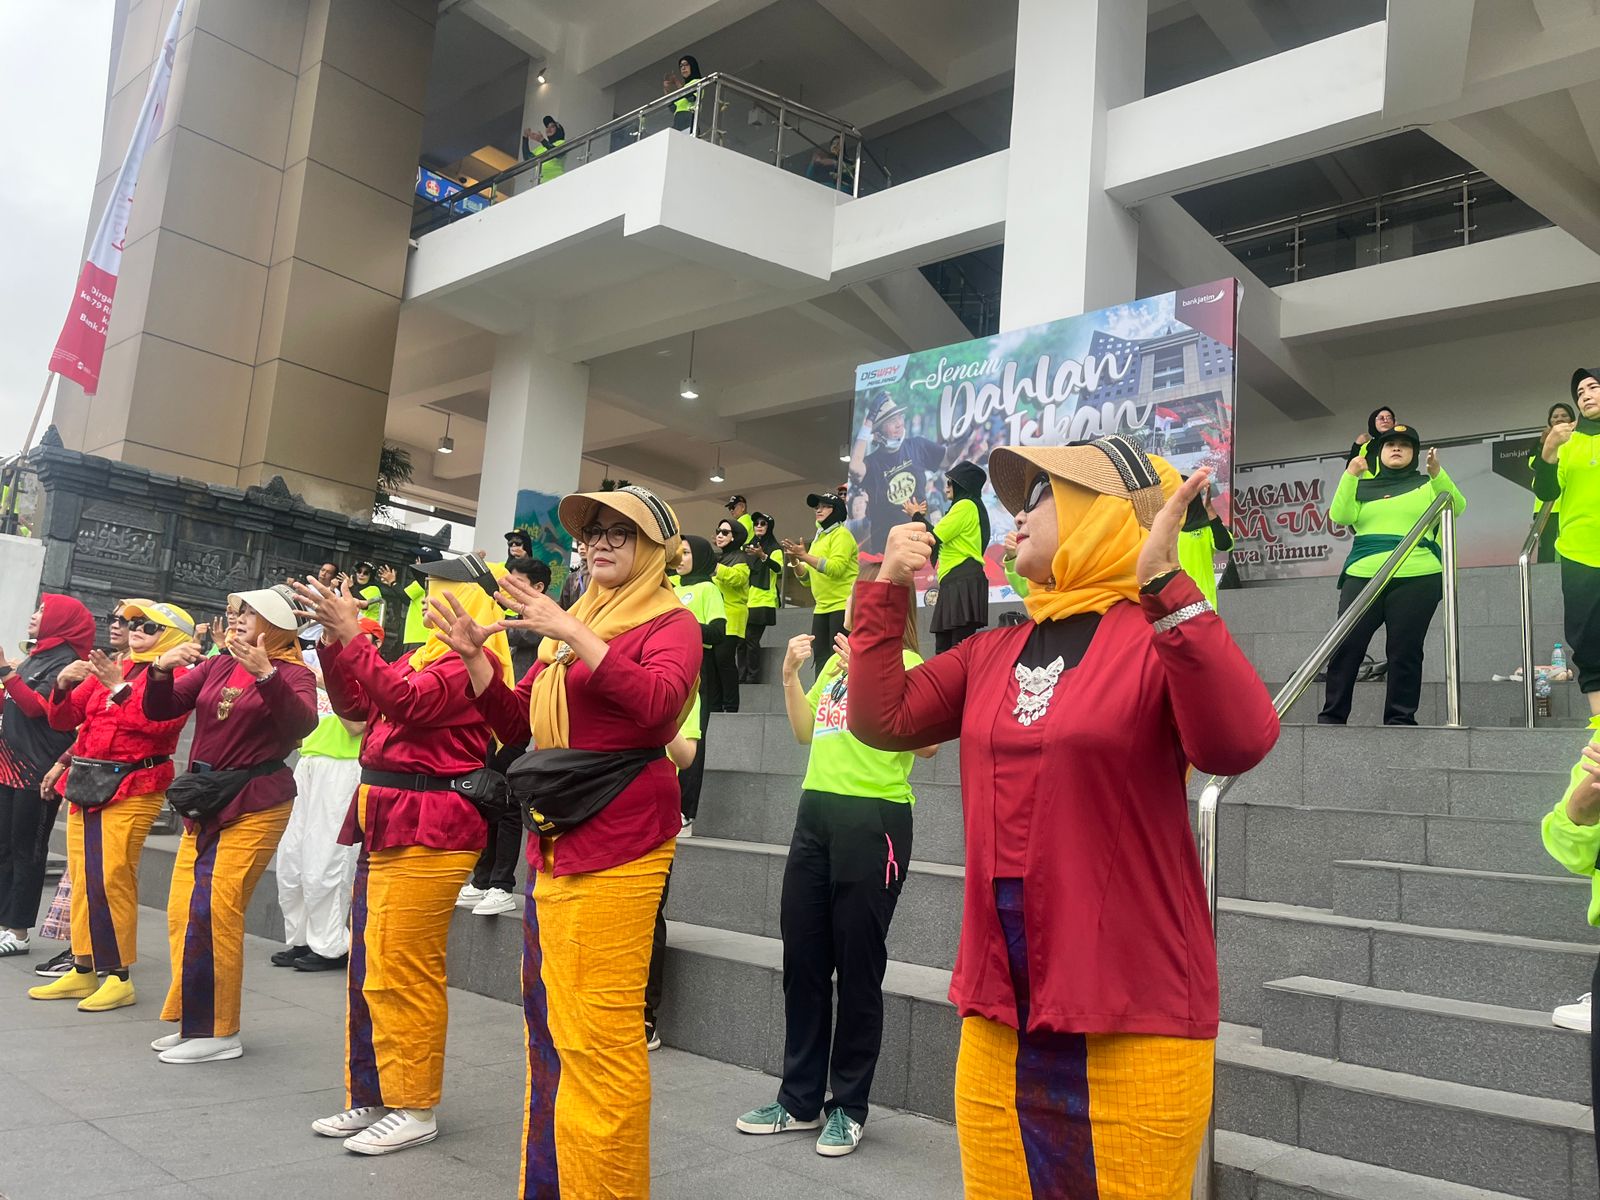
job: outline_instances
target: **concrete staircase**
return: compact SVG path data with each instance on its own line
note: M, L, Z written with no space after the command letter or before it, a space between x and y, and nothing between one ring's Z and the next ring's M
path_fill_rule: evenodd
M1232 790L1221 814L1219 943L1224 1024L1217 1048L1217 1156L1224 1200L1495 1200L1591 1200L1599 1193L1588 1095L1588 1038L1552 1027L1548 1010L1588 990L1599 941L1584 920L1586 887L1543 855L1537 821L1561 793L1584 739L1576 687L1558 687L1551 728L1506 728L1521 712L1518 686L1486 682L1519 662L1515 573L1491 568L1462 573L1467 729L1315 726L1321 687L1290 715L1273 755ZM776 682L781 643L808 626L809 612L789 610L767 637L767 686L744 689L743 712L712 717L705 791L694 837L680 841L668 909L671 930L661 1034L671 1046L777 1074L784 1039L777 899L806 757L789 732ZM882 1104L950 1119L959 1021L946 995L960 923L963 850L957 743L917 763L914 855L891 932L884 1042L873 1098ZM1287 678L1334 618L1333 587L1319 583L1222 593L1223 615L1265 679ZM520 999L518 915L478 919L458 909L450 944L450 983L509 1001ZM176 838L151 838L143 865L145 902L163 904ZM1559 633L1559 583L1542 567L1536 581L1541 659ZM253 934L281 936L272 877L263 879L246 923ZM1383 685L1364 684L1353 720L1376 721ZM1430 643L1427 679L1438 703L1439 647Z
M1515 572L1486 568L1461 575L1464 728L1377 729L1383 684L1360 684L1351 727L1315 726L1320 686L1291 711L1274 755L1232 790L1221 817L1219 938L1225 1024L1218 1043L1218 1153L1221 1194L1231 1200L1337 1197L1353 1200L1461 1200L1499 1196L1573 1200L1597 1195L1587 1037L1551 1026L1548 1010L1587 990L1599 945L1585 918L1587 887L1543 855L1537 821L1561 793L1584 736L1587 706L1575 687L1557 687L1551 719L1521 730L1521 688L1487 679L1519 663ZM680 842L669 903L670 941L663 1037L685 1050L778 1072L783 1033L778 897L806 753L792 741L776 684L744 689L743 712L712 717L705 791L694 837ZM890 935L884 1046L874 1099L949 1119L959 1021L945 994L960 925L963 852L957 744L913 772L918 797L913 861ZM1264 679L1286 679L1335 618L1335 589L1322 582L1223 593L1222 612ZM1535 581L1538 659L1560 635L1559 581L1543 567ZM1444 700L1438 629L1431 637L1421 720L1439 722ZM808 616L788 611L768 636L767 679L777 680L778 647Z

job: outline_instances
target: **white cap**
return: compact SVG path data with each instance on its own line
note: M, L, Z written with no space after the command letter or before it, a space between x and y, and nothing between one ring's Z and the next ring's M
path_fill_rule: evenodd
M294 613L296 598L291 589L285 585L279 584L265 589L229 594L228 601L230 606L237 602L247 605L275 627L289 631L298 631L300 624Z

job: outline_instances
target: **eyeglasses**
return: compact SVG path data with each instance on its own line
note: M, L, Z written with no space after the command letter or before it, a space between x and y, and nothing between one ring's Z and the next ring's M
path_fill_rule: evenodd
M606 549L619 549L637 534L637 527L630 525L614 525L606 527L596 524L583 527L579 532L584 545L594 547L603 541Z
M1036 477L1031 485L1023 507L1023 512L1033 512L1052 491L1051 480L1048 474L1040 473Z

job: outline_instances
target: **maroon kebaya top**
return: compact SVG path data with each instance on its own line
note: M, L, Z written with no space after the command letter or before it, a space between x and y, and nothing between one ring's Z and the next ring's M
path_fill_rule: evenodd
M221 652L174 676L153 667L147 673L142 709L150 720L175 720L194 710L197 719L190 754L191 763L205 763L215 770L241 769L287 757L317 725L316 686L314 672L302 663L277 660L275 672L259 684L230 654ZM218 825L292 801L297 792L292 771L287 767L249 781L217 818ZM218 716L225 689L238 689L226 717Z
M882 581L857 585L855 596L849 725L859 740L881 749L902 751L959 737L966 852L962 931L949 995L960 1012L1017 1027L1017 1008L993 888L1002 856L996 822L1006 824L1020 854L1030 986L1029 1029L1068 1033L1131 1033L1213 1039L1219 1015L1215 941L1188 812L1185 780L1191 765L1210 774L1237 775L1257 765L1274 746L1280 726L1265 688L1218 616L1208 610L1158 634L1154 622L1203 600L1193 581L1180 572L1138 604L1118 602L1103 615L1078 665L1059 674L1051 695L1037 674L1017 671L1019 658L1036 628L1030 623L980 633L908 672L901 663L908 590ZM997 779L1020 778L996 764L1019 753L1039 755L1030 795L997 795ZM1020 733L1019 709L1039 736L1032 744Z
M571 748L596 751L664 748L676 735L692 690L698 686L702 654L700 624L686 607L666 614L615 637L596 671L579 660L568 666L565 680ZM553 841L553 874L559 876L601 870L631 862L676 836L681 826L680 797L676 770L665 756L651 763L599 813ZM532 683L546 665L537 662L514 691L497 681L476 699L503 744L515 745L529 740ZM541 869L543 841L528 840L529 868Z
M454 778L484 767L491 739L489 721L472 701L466 667L454 652L434 661L424 671L414 671L408 658L386 663L368 637L341 646L329 644L318 650L330 702L339 717L369 723L360 754L361 767L369 770ZM481 850L486 842L487 824L471 801L453 792L371 786L364 815L360 812L359 793L354 797L339 840L346 845L363 841L369 851L419 845L442 850Z
M157 722L144 714L142 700L149 673L144 664L128 664L126 687L115 694L92 674L68 691L54 689L48 699L48 717L51 727L59 731L78 730L72 754L84 758L130 763L166 755L170 761L131 773L120 784L111 802L129 797L164 793L174 776L175 769L169 758L176 750L187 716ZM56 790L64 797L69 772L59 779Z

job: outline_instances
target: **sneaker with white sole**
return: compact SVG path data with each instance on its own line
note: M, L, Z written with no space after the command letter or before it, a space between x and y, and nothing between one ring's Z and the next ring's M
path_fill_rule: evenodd
M692 838L694 830L694 820L683 816L681 820L680 830L677 836L681 838Z
M646 1020L645 1025L645 1038L647 1051L659 1050L662 1044L656 1024L653 1020Z
M364 1130L345 1140L343 1144L347 1150L366 1155L383 1155L430 1142L438 1136L437 1124L432 1109L394 1109Z
M158 1053L169 1050L179 1045L186 1040L180 1032L176 1032L154 1039L150 1044L150 1048Z
M1592 1002L1590 993L1585 993L1573 1003L1556 1007L1552 1014L1553 1024L1558 1027L1588 1033L1592 1031L1591 1012Z
M514 911L516 906L513 896L505 890L495 887L487 890L480 901L472 908L473 915L492 916Z
M178 1065L188 1065L234 1059L243 1055L242 1044L238 1035L225 1037L195 1038L184 1040L159 1054L160 1062Z
M487 893L482 889L477 888L469 882L459 889L456 905L471 908L481 901Z
M736 1121L736 1128L743 1133L761 1135L820 1129L823 1123L820 1117L807 1120L796 1118L786 1110L782 1104L776 1102L746 1113Z
M18 938L8 929L0 932L0 957L28 954L31 949L31 943L27 937Z
M816 1152L820 1155L834 1157L848 1155L857 1148L863 1133L863 1126L848 1116L842 1109L836 1108L828 1116L826 1124L816 1143Z
M383 1106L360 1106L314 1121L311 1126L313 1132L321 1136L347 1138L370 1127L389 1114L391 1110Z
M75 966L75 957L69 945L69 947L50 959L34 966L34 973L39 976L47 978L55 978L60 977L72 971Z

